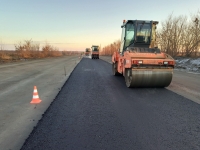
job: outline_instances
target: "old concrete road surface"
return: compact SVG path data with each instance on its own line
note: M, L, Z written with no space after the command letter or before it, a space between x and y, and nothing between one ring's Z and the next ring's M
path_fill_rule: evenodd
M66 81L77 64L80 60L78 56L64 56L66 57L48 58L35 60L31 60L25 61L1 64L0 67L0 150L19 150L35 126L56 96ZM40 104L29 104L32 100L33 96L33 86L37 86L39 97L42 101Z
M83 58L77 66L55 100L45 113L40 121L24 144L21 150L31 150L35 149L39 150L60 149L81 150L85 149L90 150L98 149L113 150L200 150L200 108L199 104L193 102L175 93L164 88L150 88L130 89L125 86L124 78L112 76L110 64L102 60L95 60Z

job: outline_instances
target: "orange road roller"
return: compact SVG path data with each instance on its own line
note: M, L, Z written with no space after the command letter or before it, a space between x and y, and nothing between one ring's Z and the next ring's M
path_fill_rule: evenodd
M113 75L123 75L125 79L126 86L130 88L145 87L165 87L169 86L172 80L175 61L171 56L163 52L157 47L156 42L156 28L158 21L134 20L124 20L121 29L122 27L121 43L120 48L118 52L114 52L112 56L112 69Z

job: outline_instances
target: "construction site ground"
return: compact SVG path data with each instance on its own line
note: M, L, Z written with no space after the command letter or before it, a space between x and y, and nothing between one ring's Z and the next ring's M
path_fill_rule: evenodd
M27 75L27 79L20 79L20 75L16 76L16 81L9 82L9 77L4 81L8 84L1 84L0 86L3 90L3 94L0 94L1 103L0 108L1 114L5 114L0 119L5 121L5 126L1 121L0 126L1 133L0 136L0 144L5 149L19 149L23 150L34 149L40 150L59 149L72 149L76 150L81 149L123 149L130 150L134 149L147 150L165 150L178 149L185 150L192 149L196 150L200 149L199 141L200 137L199 132L200 116L199 101L200 85L199 74L192 74L175 71L172 83L168 88L140 88L130 89L126 87L123 76L113 76L111 70L110 57L101 57L98 59L82 58L81 62L79 58L74 56L61 61L54 60L56 63L48 63L47 68L42 68L46 63L37 63L31 77L31 72L23 72ZM30 104L32 91L34 85L38 85L38 91L42 102L36 106ZM7 70L7 75L13 71ZM31 67L27 65L27 70ZM12 95L10 99L8 93ZM2 88L7 86L6 90ZM180 93L184 89L185 91Z

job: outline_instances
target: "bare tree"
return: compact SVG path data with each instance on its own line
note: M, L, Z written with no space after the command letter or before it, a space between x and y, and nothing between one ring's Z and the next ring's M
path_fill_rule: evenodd
M179 55L188 57L193 55L193 54L197 55L198 49L200 45L200 25L199 20L200 22L200 18L199 11L198 13L194 15L188 20L186 16L181 16L175 17L171 14L162 24L162 26L161 30L157 33L158 39L158 43L161 50L173 56L177 56Z
M121 47L120 46L121 41L119 40L116 41L104 47L103 48L101 52L102 55L112 55L114 51L119 51L117 50Z
M18 59L19 59L23 58L24 46L20 41L18 44L15 44L15 49L17 53Z
M50 56L49 52L52 50L52 46L49 44L47 43L42 47L42 51L44 55L44 57L49 57Z
M200 23L199 25L200 16L195 15L197 16L194 17L196 18L192 17L188 24L187 28L184 33L183 36L183 51L185 55L185 56L189 57L191 56L195 56L197 53L200 43Z
M170 14L168 18L163 22L162 23L162 27L160 31L158 31L157 35L158 43L162 51L163 51L173 56L177 56L181 49L183 41L182 37L183 35L183 33L186 28L187 17L185 16L173 17L173 14Z
M35 45L32 40L26 40L22 43L22 42L17 43L19 44L15 44L15 49L18 54L18 57L21 58L35 58L39 56L39 51L40 47L39 43L35 43Z

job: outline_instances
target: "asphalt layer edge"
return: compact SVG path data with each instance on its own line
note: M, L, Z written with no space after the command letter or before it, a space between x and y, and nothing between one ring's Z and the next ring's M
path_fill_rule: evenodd
M41 116L41 117L38 121L37 123L33 128L29 135L24 142L20 149L22 149L22 147L26 144L28 140L35 131L36 130L38 125L41 121L42 120L44 115L48 112L50 107L52 106L55 101L55 100L58 96L62 90L65 85L65 83L66 85L71 76L74 71L79 64L82 60L82 58L79 62L73 69L67 78L65 82L62 86L57 94L53 100L48 107Z

